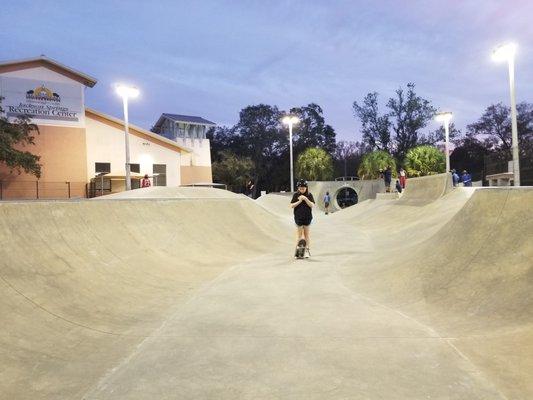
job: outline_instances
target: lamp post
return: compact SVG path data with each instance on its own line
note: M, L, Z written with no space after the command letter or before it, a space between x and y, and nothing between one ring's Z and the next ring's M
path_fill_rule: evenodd
M129 141L128 100L131 98L135 98L139 96L139 91L136 87L118 84L116 87L116 93L122 97L123 102L125 134L125 170L126 190L131 190L131 181L130 158Z
M516 102L515 83L515 78L514 74L515 70L515 57L517 45L513 43L507 43L509 44L502 45L496 48L493 52L492 56L493 60L498 62L507 61L508 65L509 81L511 104L512 139L513 172L514 178L514 186L520 186L519 148L518 143L517 120Z
M435 118L438 122L442 122L444 126L445 132L445 146L446 166L446 173L450 173L450 164L449 141L449 127L450 121L452 117L452 112L440 112L436 114Z
M291 192L295 190L294 187L294 183L293 162L293 144L292 133L293 125L298 123L299 122L299 118L293 115L286 115L282 120L283 123L289 127L290 154L290 190Z

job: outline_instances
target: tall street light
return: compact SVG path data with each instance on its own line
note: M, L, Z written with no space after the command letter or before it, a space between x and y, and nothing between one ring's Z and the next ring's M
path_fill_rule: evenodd
M493 60L499 62L504 61L508 61L509 83L510 88L511 106L512 136L513 173L514 175L514 186L520 186L519 148L518 145L517 120L516 101L514 68L515 62L515 57L517 45L513 43L507 43L509 44L502 45L496 48L493 52L492 56Z
M120 85L116 85L116 93L121 96L123 101L125 134L125 168L126 172L125 176L126 184L126 190L131 190L131 178L130 159L129 138L128 103L128 99L138 97L139 91L136 87L119 84Z
M290 191L295 191L294 184L293 161L293 144L292 133L293 125L298 123L299 122L299 118L293 115L286 115L282 120L283 124L288 125L289 129L290 152L290 183L291 187Z
M452 117L452 112L440 112L436 114L435 118L438 122L442 122L444 126L445 132L445 145L446 165L446 173L450 173L450 163L449 140L449 127L450 121Z

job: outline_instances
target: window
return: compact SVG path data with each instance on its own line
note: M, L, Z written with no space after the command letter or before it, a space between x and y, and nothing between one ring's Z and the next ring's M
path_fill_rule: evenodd
M130 163L130 170L131 172L140 173L140 164Z
M154 186L166 186L166 164L153 164L153 173L154 177L153 178Z
M95 172L96 174L103 173L110 173L111 171L110 163L100 162L96 162L95 165Z

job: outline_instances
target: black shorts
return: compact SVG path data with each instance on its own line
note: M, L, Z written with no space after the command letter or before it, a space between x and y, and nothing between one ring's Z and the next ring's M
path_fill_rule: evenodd
M311 219L307 219L295 218L295 222L297 226L309 226L311 224L312 218Z
M326 202L325 205L326 208L329 207L330 203L328 202Z

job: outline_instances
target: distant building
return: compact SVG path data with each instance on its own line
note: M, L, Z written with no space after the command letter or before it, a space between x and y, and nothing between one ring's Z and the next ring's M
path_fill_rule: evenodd
M87 197L125 190L125 176L124 121L85 106L85 93L97 83L96 79L46 57L42 56L28 59L0 62L0 95L3 99L1 105L8 120L15 120L18 115L27 115L39 128L39 134L35 134L35 144L20 148L40 156L42 174L40 180L29 174L12 172L6 165L0 163L0 198L46 198ZM130 124L130 163L133 188L139 187L139 181L145 174L149 175L153 185L171 186L212 181L209 142L205 137L206 128L215 125L208 121L185 121L177 125L176 138L158 134Z
M167 113L163 113L152 128L152 132L171 140L191 151L190 153L182 155L181 160L181 181L183 185L197 183L212 183L210 141L206 138L206 134L209 129L216 126L216 124L201 117Z

